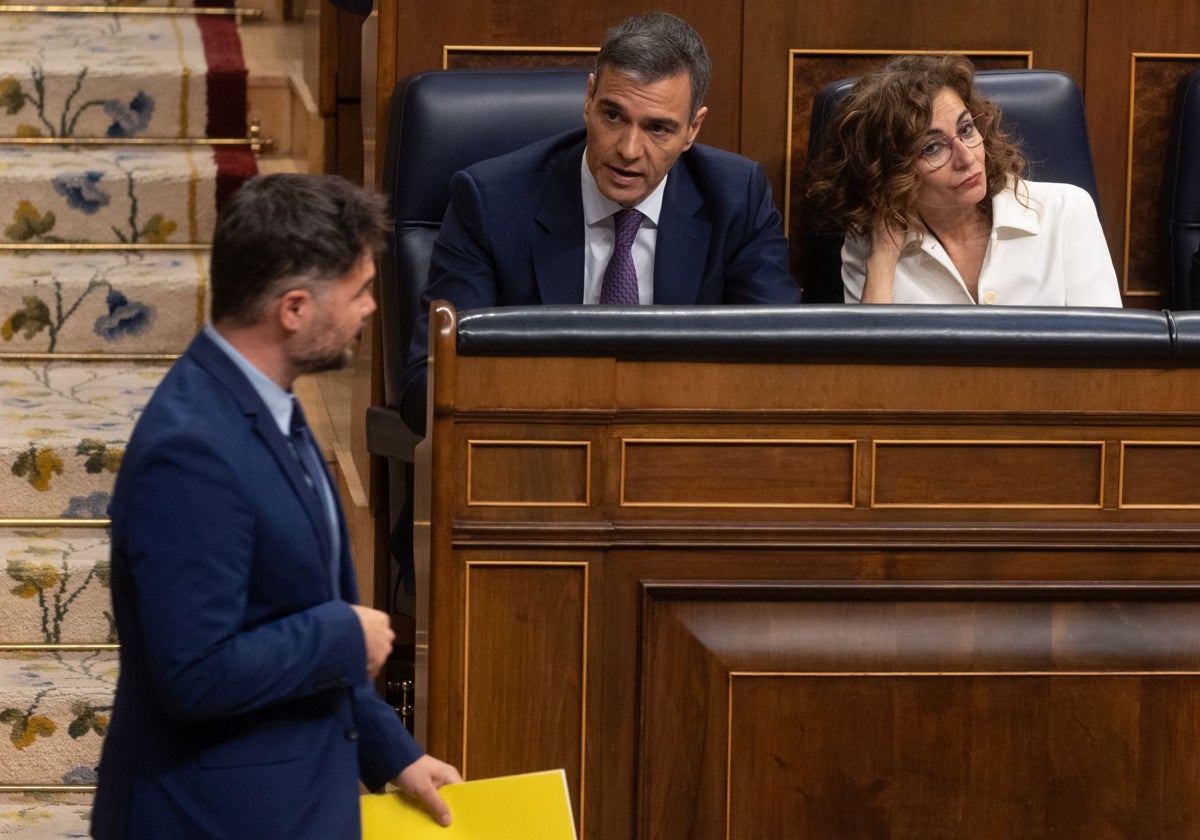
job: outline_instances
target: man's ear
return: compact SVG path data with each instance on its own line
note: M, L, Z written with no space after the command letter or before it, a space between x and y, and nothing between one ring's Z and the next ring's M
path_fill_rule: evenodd
M702 122L708 111L707 106L702 106L698 111L688 127L688 135L684 150L686 150L692 146L699 132Z
M297 288L286 292L277 300L274 312L279 323L287 332L295 332L299 330L306 316L308 308L312 300L311 294L307 289Z
M596 77L594 72L589 74L586 93L583 110L583 115L586 122L590 108L592 103L595 90Z

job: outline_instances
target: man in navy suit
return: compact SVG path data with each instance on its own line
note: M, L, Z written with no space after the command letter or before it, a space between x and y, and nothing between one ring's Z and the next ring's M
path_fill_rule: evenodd
M425 804L443 824L451 817L436 788L461 779L454 768L423 753L372 685L394 641L388 614L358 605L349 542L338 498L290 388L298 375L345 366L365 319L376 309L370 286L387 227L382 198L332 176L271 175L249 181L220 213L211 256L212 318L165 377L137 422L118 475L111 505L113 606L121 646L119 680L110 728L104 744L91 828L96 839L355 840L360 837L359 780L375 790L390 782Z
M703 41L689 25L670 14L654 13L633 17L610 31L599 53L584 102L585 128L542 141L519 151L469 167L452 178L450 202L433 251L428 283L422 294L404 374L403 415L410 428L424 432L429 305L435 300L448 300L461 310L495 306L610 302L603 293L604 276L617 240L614 212L634 208L642 215L631 247L637 287L624 302L645 304L798 303L801 291L789 274L786 239L762 167L746 158L694 143L704 118L710 63Z

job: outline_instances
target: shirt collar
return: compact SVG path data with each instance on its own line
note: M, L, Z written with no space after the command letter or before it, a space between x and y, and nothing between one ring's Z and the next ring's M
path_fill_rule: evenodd
M623 209L621 205L604 196L600 191L587 164L586 147L581 162L581 176L582 199L585 223L589 227L609 218L616 212ZM639 210L647 220L642 224L657 228L661 211L665 187L669 177L669 173L641 203L632 208Z
M1009 230L1035 236L1040 230L1040 213L1035 208L1023 181L1010 177L1006 188L992 197L992 223L993 231Z
M1023 181L1010 176L1007 187L992 197L992 236L1004 230L1015 235L1037 235L1040 230L1040 214L1033 206L1033 201L1024 185ZM911 229L906 232L905 248L914 243L926 252L932 252L935 248L933 236L923 237ZM1020 199L1015 191L1020 191ZM1032 205L1027 207L1022 201Z
M284 437L290 436L293 394L286 391L251 363L208 322L203 327L204 334L238 367L267 407Z

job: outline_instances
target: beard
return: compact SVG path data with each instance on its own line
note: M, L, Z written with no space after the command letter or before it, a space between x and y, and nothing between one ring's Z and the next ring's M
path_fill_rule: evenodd
M348 347L340 351L332 350L315 350L311 352L294 355L291 360L297 375L311 374L344 369L350 366L354 357L353 347Z
M289 361L297 375L310 374L345 369L353 363L354 351L361 333L361 326L354 336L347 340L340 339L332 325L332 319L323 319L310 336L294 344L289 354Z

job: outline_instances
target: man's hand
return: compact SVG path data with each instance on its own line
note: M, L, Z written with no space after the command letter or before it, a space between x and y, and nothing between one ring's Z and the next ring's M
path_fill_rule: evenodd
M392 782L405 795L421 802L441 826L448 826L451 822L451 813L449 807L439 794L437 789L445 784L461 782L462 778L454 767L428 755L423 755L404 769Z
M395 635L390 626L390 618L386 613L359 605L351 605L361 623L366 649L367 671L369 679L374 679L381 670L392 651Z

